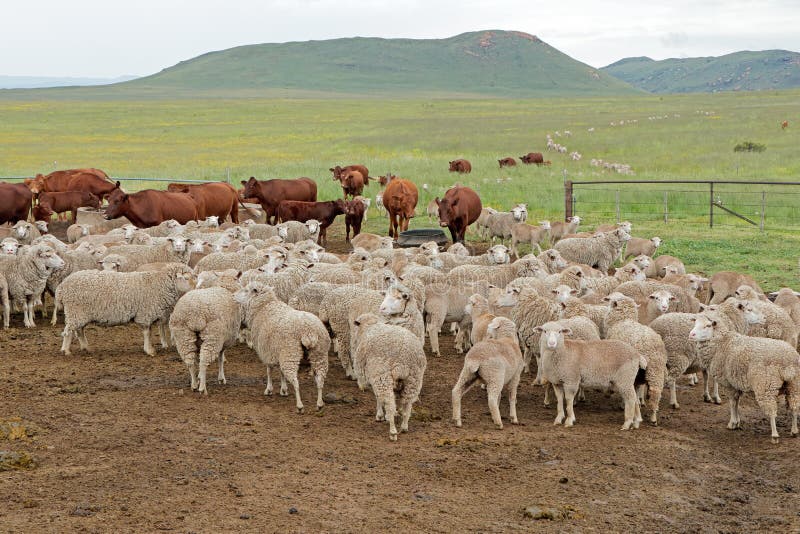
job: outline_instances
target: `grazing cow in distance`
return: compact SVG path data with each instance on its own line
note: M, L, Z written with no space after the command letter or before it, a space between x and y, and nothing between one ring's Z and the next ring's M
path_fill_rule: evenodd
M273 224L277 216L277 208L281 201L288 200L315 202L317 197L317 184L309 178L304 177L295 179L275 179L260 181L251 176L248 181L241 182L244 187L243 198L257 198L266 215L266 224Z
M529 153L520 157L521 161L526 164L532 164L543 165L544 161L542 153L534 152L529 152Z
M471 173L472 168L471 164L468 160L464 159L458 159L449 162L449 172L467 173Z
M507 167L516 166L516 160L512 157L505 157L507 158L500 159L498 160L499 166L500 168Z
M436 202L439 208L439 214L440 226L449 228L453 243L459 242L463 243L466 230L468 226L477 220L481 213L482 205L480 198L476 192L470 188L462 186L455 186L447 191L442 199L436 198Z
M383 203L389 215L390 221L389 236L396 240L400 232L407 230L410 218L414 218L415 210L418 200L418 191L416 187L412 182L394 176L389 182L383 194Z
M368 186L368 178L359 171L352 170L342 174L340 180L343 193L343 198L346 200L348 196L354 198L362 194L364 186Z
M788 128L789 124L788 120L784 120L783 122L782 120L781 126L782 130L786 130Z

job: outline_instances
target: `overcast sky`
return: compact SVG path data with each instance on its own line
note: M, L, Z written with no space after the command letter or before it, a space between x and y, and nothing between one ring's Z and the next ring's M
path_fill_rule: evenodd
M717 55L740 50L784 49L800 51L800 0L672 0L668 2L576 0L326 0L3 0L0 9L0 75L93 76L147 75L203 53L247 44L358 36L440 38L474 30L491 29L521 30L532 34L579 60L598 68L624 57L646 55L655 59Z

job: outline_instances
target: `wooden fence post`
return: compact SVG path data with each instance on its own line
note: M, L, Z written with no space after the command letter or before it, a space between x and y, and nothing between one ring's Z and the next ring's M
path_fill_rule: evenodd
M564 182L565 184L565 220L569 220L573 215L573 185L571 180L568 180Z

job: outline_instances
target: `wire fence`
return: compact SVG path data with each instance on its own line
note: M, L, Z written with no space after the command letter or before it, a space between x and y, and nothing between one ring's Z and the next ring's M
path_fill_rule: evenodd
M120 182L124 189L134 191L150 188L161 189L165 189L167 184L172 183L201 184L220 181L231 183L230 173L225 176L221 176L219 180L203 180L181 179L146 177L112 177L111 180ZM31 177L0 177L0 181L11 182L21 182Z
M565 182L565 216L578 215L590 221L623 221L671 224L704 224L712 227L719 226L749 227L763 231L770 227L800 227L800 182L688 181L636 181Z

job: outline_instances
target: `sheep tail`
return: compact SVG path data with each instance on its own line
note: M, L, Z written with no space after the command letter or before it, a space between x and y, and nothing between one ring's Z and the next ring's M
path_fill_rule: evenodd
M314 332L307 332L301 335L300 341L302 345L305 349L311 349L317 346L319 342L319 336Z
M639 357L639 368L645 370L647 367L648 362L644 355L640 354Z

